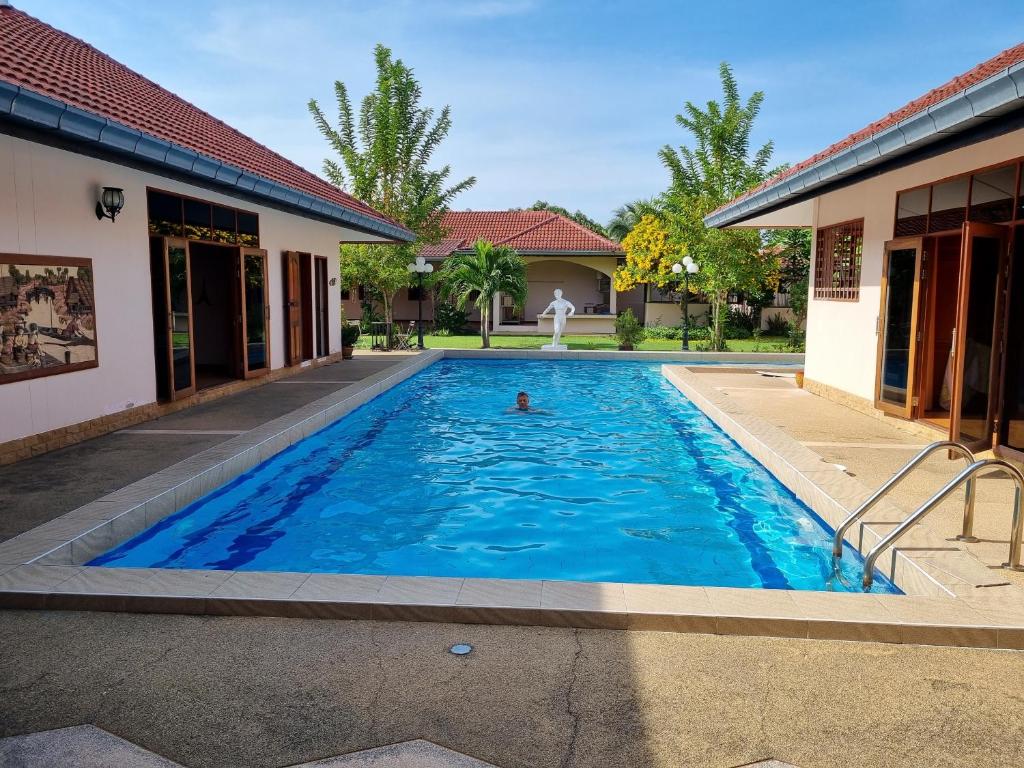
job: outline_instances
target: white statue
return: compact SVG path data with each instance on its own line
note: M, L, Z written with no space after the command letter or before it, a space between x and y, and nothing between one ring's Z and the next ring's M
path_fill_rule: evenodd
M542 345L542 350L563 351L568 349L566 345L560 343L561 336L564 331L566 323L566 318L575 315L575 306L570 302L562 298L562 289L554 289L554 299L541 314L545 315L552 311L554 312L554 331L551 344Z

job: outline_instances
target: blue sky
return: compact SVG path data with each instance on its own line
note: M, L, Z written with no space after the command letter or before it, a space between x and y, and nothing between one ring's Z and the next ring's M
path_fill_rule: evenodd
M493 209L526 206L541 198L606 221L617 204L662 191L667 180L656 154L661 145L686 141L673 118L687 99L699 102L718 97L718 62L732 63L744 94L760 88L767 96L754 139L775 141L777 162L796 162L1024 38L1024 2L997 0L968 4L935 0L872 2L577 2L545 0L360 0L267 2L239 0L180 0L170 4L133 0L14 0L14 5L86 41L307 168L319 172L327 150L305 107L312 96L333 115L333 81L343 79L356 99L366 93L373 81L372 47L381 41L417 71L428 106L451 105L455 124L437 159L452 164L454 176L476 175L477 186L457 200L454 208Z

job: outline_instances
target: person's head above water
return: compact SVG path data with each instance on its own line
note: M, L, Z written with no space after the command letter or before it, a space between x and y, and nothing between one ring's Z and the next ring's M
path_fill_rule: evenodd
M529 395L524 391L517 392L516 401L516 408L520 410L528 410L530 406L529 401Z

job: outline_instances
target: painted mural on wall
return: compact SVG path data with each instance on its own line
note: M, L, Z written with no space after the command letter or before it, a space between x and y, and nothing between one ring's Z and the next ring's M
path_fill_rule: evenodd
M98 366L92 260L49 257L7 256L0 253L0 384L31 378Z

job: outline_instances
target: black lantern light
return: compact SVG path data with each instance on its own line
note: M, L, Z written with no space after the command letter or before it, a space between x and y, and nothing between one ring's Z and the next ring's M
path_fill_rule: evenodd
M97 219L110 218L113 222L117 214L122 210L124 203L124 196L123 189L111 187L103 187L100 196L100 200L97 202L95 211Z

